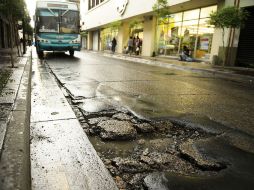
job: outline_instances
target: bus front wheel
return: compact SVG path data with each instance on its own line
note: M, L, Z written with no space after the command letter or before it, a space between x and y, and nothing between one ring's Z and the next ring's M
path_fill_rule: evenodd
M75 56L74 55L74 50L70 50L69 52L71 57Z
M38 52L38 56L40 59L43 58L43 51L38 51L37 54Z

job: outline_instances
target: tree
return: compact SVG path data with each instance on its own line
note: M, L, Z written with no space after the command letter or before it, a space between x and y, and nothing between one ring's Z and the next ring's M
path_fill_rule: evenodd
M170 14L170 12L168 6L168 0L157 0L155 4L154 4L152 8L155 12L157 16L157 17L162 18L168 17Z
M27 28L31 29L26 25L30 22L30 18L27 12L26 5L24 1L25 0L1 0L0 3L0 11L7 19L10 25L10 29L11 55L11 61L12 67L14 67L13 52L14 41L16 41L16 43L18 39L16 38L18 30L17 29L17 25L18 21L22 19L26 22L24 24Z
M28 11L25 11L22 22L23 26L23 52L25 55L26 51L26 35L29 36L30 36L30 39L33 35L33 29L30 24L31 19L28 13Z
M135 19L133 20L129 23L129 27L130 31L129 32L131 36L133 36L135 32L136 28L137 30L139 26L141 23L141 21Z
M208 23L215 26L215 28L219 28L222 29L222 33L223 51L223 58L222 56L223 62L223 66L225 65L226 59L225 37L225 29L234 28L241 28L244 24L245 20L247 19L248 13L249 12L245 11L242 9L232 6L228 7L226 7L219 10L210 14L210 19Z
M162 19L162 21L166 18L168 19L170 16L170 12L168 6L168 0L157 0L155 4L154 4L152 8L155 13L157 17L156 21L156 25L158 28L159 23L159 19ZM157 47L157 42L155 41L154 46L156 51ZM156 29L155 35L155 39L157 40L157 31ZM153 57L157 55L156 54L154 50L153 55Z
M113 35L115 31L117 31L121 25L122 24L121 21L116 21L111 23L110 22L109 27L111 31L111 35Z

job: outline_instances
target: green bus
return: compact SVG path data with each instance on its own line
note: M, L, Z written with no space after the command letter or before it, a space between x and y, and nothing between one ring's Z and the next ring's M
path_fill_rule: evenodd
M74 51L80 51L81 47L81 38L79 33L80 31L80 18L78 5L75 3L64 1L37 1L36 5L35 18L35 44L37 52L39 57L43 57L43 51L69 51L71 57L74 55Z

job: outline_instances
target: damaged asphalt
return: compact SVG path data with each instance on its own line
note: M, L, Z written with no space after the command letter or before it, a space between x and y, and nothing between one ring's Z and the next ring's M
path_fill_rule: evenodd
M16 123L3 132L1 123L2 142L8 149L2 149L0 166L2 171L14 172L16 168L10 165L11 171L6 165L11 159L10 154L6 150L17 151L17 158L22 158L17 167L25 166L26 175L21 172L10 178L0 175L1 183L7 189L15 186L21 189L44 189L170 189L178 190L183 189L252 189L254 181L253 118L251 114L253 110L253 87L251 83L243 82L246 78L231 81L230 77L220 77L228 74L224 73L215 74L210 72L194 72L190 69L185 70L170 66L166 68L152 65L147 60L138 65L138 59L124 59L116 57L87 52L76 53L76 57L71 58L64 54L52 53L47 53L43 60L39 60L33 50L32 68L29 80L29 72L16 72L18 76L23 78L23 84L28 84L31 79L30 92L26 85L20 87L20 92L10 89L17 89L19 83L8 84L4 90L10 99L9 104L1 104L3 113L0 119L17 109L18 113L26 114L27 106L27 94L31 94L31 115L29 123L23 122L18 124L20 116L15 116L15 111L9 121ZM16 138L18 130L21 135L29 136L23 145L30 147L25 149L19 146L15 147L22 138ZM26 131L19 131L17 126L23 126ZM17 79L16 75L12 75L10 82ZM26 122L28 116L24 115ZM27 71L31 68L27 65ZM20 97L15 101L15 97Z

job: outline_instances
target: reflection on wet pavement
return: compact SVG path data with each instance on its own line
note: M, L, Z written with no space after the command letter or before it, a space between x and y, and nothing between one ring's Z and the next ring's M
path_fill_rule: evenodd
M254 158L252 149L254 142L249 140L254 136L254 120L250 113L254 111L253 97L254 93L253 88L247 85L217 78L209 74L195 74L185 71L148 66L105 58L95 54L81 52L77 54L77 58L71 63L63 57L47 57L47 62L58 80L69 93L69 101L85 132L89 135L90 139L120 188L133 189L194 189L242 189L250 189L254 180L253 168ZM114 123L121 125L123 120L129 128L133 127L138 133L133 140L125 141L120 137L127 132L116 127ZM114 136L113 141L107 138Z

